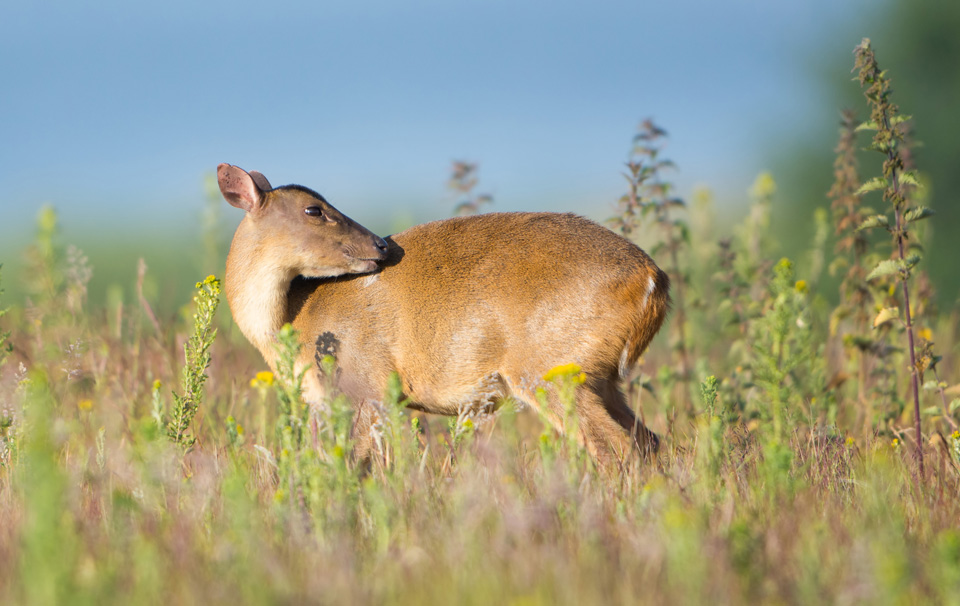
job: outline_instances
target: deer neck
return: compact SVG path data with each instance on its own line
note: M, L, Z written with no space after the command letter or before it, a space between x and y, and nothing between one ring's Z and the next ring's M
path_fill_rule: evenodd
M276 259L254 238L247 217L241 223L233 240L226 263L225 289L228 302L235 321L243 334L261 353L270 367L274 368L277 355L274 346L277 334L287 319L288 291L296 273L286 268Z

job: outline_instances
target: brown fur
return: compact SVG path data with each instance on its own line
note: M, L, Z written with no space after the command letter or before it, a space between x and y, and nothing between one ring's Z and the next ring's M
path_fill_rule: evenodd
M354 440L361 459L370 451L369 426L375 417L366 404L382 399L389 374L396 371L413 406L429 412L456 415L465 407L497 406L508 395L536 406L535 390L551 367L576 362L588 377L578 392L577 405L582 440L599 462L608 466L625 459L633 445L646 452L657 450L658 438L638 422L619 389L620 374L640 356L664 321L669 305L668 278L640 248L601 226L576 215L548 213L500 213L450 219L416 226L383 241L352 221L344 232L330 238L325 225L313 225L310 239L296 239L308 190L286 189L256 192L262 199L250 209L235 236L228 261L226 282L228 300L240 327L273 366L272 334L287 320L298 329L305 347L300 363L316 370L315 359L334 353L340 369L339 386L358 406ZM342 274L318 279L293 278L302 272L303 254L327 257L316 266L332 268L335 255L321 250L333 246L355 250L342 261ZM310 399L322 397L316 372L310 372L307 389ZM560 403L550 401L546 415L562 428ZM378 249L377 271L364 273L357 259L373 258ZM295 210L276 218L288 206ZM227 177L243 180L238 172Z

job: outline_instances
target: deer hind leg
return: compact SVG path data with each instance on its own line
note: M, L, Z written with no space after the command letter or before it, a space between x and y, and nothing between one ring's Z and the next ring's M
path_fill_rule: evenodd
M605 380L595 386L593 390L600 398L607 414L628 436L632 447L637 449L644 458L654 455L658 452L661 439L644 425L627 403L624 394L620 391L617 381Z
M615 473L634 458L634 449L640 447L641 452L650 447L652 433L640 424L634 429L635 418L615 385L602 380L597 382L589 381L577 390L577 413L579 425L579 431L588 450L592 454L600 468L606 471Z

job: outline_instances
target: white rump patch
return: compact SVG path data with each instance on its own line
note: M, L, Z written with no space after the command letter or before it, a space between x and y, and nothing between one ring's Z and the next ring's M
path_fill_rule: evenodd
M656 285L656 284L654 279L652 275L648 280L648 286L644 295L643 301L640 307L646 307L650 296L654 290Z

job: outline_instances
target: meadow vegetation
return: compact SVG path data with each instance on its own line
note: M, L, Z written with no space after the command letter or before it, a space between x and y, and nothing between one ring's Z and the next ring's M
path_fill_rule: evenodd
M351 403L333 388L337 361L329 355L317 361L332 389L322 407L305 406L295 365L297 338L288 326L277 336L281 362L274 375L220 309L220 283L213 275L198 282L190 311L172 319L156 314L142 288L146 266L140 268L136 300L90 308L85 297L92 270L81 251L60 244L55 211L44 209L30 253L29 298L0 302L0 602L29 604L330 603L492 604L781 603L960 603L960 472L958 308L939 310L921 256L927 240L922 167L913 166L906 118L892 103L888 74L880 71L867 40L856 50L856 69L870 111L865 121L845 112L839 134L834 186L812 219L817 229L806 254L793 260L778 256L768 228L777 204L776 181L762 173L750 190L751 212L731 234L717 233L709 191L697 192L688 206L668 181L672 163L663 157L667 133L649 120L640 125L626 168L627 189L609 226L638 241L672 277L674 308L668 324L625 385L631 402L664 441L655 461L626 461L616 475L600 473L573 435L559 435L530 409L512 401L492 413L446 419L405 410L398 379L382 394L373 468L365 473L350 462ZM476 166L457 162L451 181L460 214L490 209L490 196L475 195ZM541 390L557 390L574 428L580 369L570 363L543 376ZM858 165L856 150L865 145L879 151L875 165ZM203 242L210 255L222 255L213 236Z

